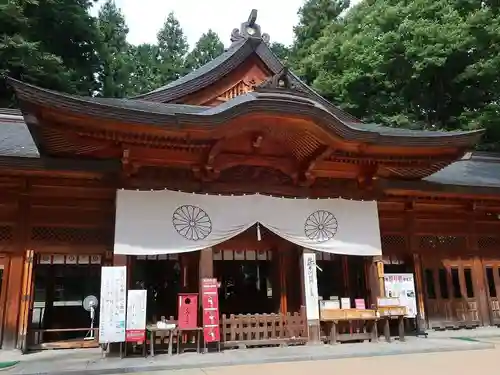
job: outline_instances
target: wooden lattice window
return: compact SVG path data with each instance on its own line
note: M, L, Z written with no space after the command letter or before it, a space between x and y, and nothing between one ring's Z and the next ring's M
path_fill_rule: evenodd
M465 237L461 236L439 236L428 235L424 236L419 236L419 249L432 249L453 250L466 249L466 241Z
M13 227L9 226L0 226L0 242L4 242L11 241L13 237Z
M405 236L401 235L396 235L392 234L390 235L382 235L381 239L382 241L382 248L383 252L390 251L395 252L393 251L404 250L406 247L406 240Z
M59 227L50 227L38 226L32 228L32 233L31 237L33 241L57 243L93 244L103 244L106 240L106 234L104 230L100 228L81 228Z
M482 237L478 237L477 242L478 240L478 248L481 249L500 249L500 237L494 236L480 236Z

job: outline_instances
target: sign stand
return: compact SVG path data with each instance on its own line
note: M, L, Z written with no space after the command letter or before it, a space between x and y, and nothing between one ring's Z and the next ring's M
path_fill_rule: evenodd
M146 358L147 349L146 351L146 314L147 294L147 290L128 290L127 306L126 327L126 343L143 343L143 354ZM127 346L125 343L125 357L127 354Z
M321 342L320 333L320 324L319 301L317 281L317 274L316 253L306 250L305 248L302 257L302 275L303 287L305 299L306 315L308 334L309 339L308 344L317 344Z
M204 352L207 353L207 344L217 342L218 344L218 351L220 352L221 348L220 341L219 309L218 296L218 283L216 278L203 278L201 281L201 293L202 299L203 321L204 347Z
M110 343L120 343L120 357L123 358L123 343L125 342L126 334L126 289L127 271L125 266L107 266L102 268L101 275L100 308L100 314L99 319L100 323L99 334L99 343L103 351L108 351Z

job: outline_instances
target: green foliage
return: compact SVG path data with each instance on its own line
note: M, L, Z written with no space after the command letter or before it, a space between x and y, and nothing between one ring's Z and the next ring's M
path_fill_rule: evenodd
M219 37L215 32L210 29L205 33L201 36L193 50L187 55L185 65L189 70L193 70L198 68L213 60L224 52L224 46Z
M281 43L277 42L274 42L270 44L270 48L275 55L279 58L281 62L285 64L288 62L290 55L290 48Z
M159 54L159 67L161 76L160 79L162 85L177 79L186 74L187 70L185 66L184 61L188 51L188 44L185 36L179 22L172 11L168 16L162 28L157 34Z
M130 57L129 52L129 46L126 39L129 30L126 24L124 16L116 6L114 0L107 0L100 9L97 22L102 43L101 52L101 65L99 79L101 84L100 91L100 95L107 97L123 97L127 96L130 90L130 84L129 77L133 69L132 65L133 61Z
M329 99L339 104L358 117L395 126L453 130L485 127L488 131L484 141L487 147L498 147L500 111L500 81L497 76L500 69L500 14L497 2L482 2L471 0L366 0L348 12L344 19L330 24L323 32L322 37L311 46L309 56L302 58L299 63L303 72L310 72L310 77L314 77L314 86Z
M291 53L291 62L294 70L304 78L309 83L315 79L314 71L307 70L308 66L300 63L310 55L312 46L322 35L324 29L329 26L337 22L342 12L348 8L350 4L350 0L307 0L303 6L299 10L299 24L294 27L295 41Z
M145 93L151 91L160 87L164 82L161 78L161 73L159 63L159 50L158 46L150 44L143 44L136 46L129 46L128 52L128 57L129 63L133 68L129 76L129 90L128 95L133 96Z
M51 0L40 1L32 0L11 0L0 4L0 76L9 76L48 88L73 93L90 93L96 86L94 74L98 61L94 53L98 43L97 32L95 25L87 12L90 5L89 1ZM12 91L2 78L0 82L0 106L14 106L14 99Z

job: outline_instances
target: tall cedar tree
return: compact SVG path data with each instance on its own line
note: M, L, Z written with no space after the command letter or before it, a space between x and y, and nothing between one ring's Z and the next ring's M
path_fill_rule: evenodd
M334 23L338 22L342 12L349 8L350 0L307 0L303 6L299 10L299 24L293 28L295 37L291 53L291 62L296 72L304 78L307 83L311 83L315 77L315 72L307 69L308 65L302 63L302 61L310 56L312 46L322 35L324 29Z
M98 16L98 26L102 43L101 54L101 66L99 74L99 80L101 85L100 94L105 97L124 97L128 95L130 83L129 76L133 72L132 62L128 53L129 47L126 38L129 30L126 24L124 16L116 6L114 0L107 0L100 9Z
M29 21L29 28L27 32L27 39L39 42L41 50L59 56L71 75L70 82L75 87L77 93L84 95L93 95L99 87L96 77L100 65L99 54L101 46L99 33L95 18L88 13L93 4L93 0L38 0L38 4L26 5L24 14Z
M194 70L202 66L211 61L220 55L224 52L224 46L219 37L215 32L210 29L209 28L208 32L203 34L198 41L195 46L193 50L187 55L185 64L187 69Z
M498 149L500 145L500 81L497 76L500 69L500 12L496 3L448 0L366 0L348 12L342 26L334 25L325 30L323 37L314 44L310 58L305 60L306 70L312 71L316 77L313 85L328 98L342 105L356 115L370 121L381 122L393 126L414 127L433 129L470 129L482 126L488 130L481 147Z
M173 12L170 12L162 28L157 34L159 53L159 66L161 77L160 76L161 84L163 85L175 80L187 73L184 61L188 51L188 44L185 36L179 22L176 18Z
M99 45L95 25L87 12L91 2L81 1L48 0L41 2L34 0L11 0L0 4L0 106L15 106L12 89L6 85L3 76L9 76L44 87L66 92L88 94L95 88L96 82L93 74L96 70L95 48Z
M142 44L137 46L129 46L128 53L128 58L133 68L129 77L129 82L128 95L133 96L146 93L158 88L164 84L161 76L160 63L160 55L158 46L153 44Z

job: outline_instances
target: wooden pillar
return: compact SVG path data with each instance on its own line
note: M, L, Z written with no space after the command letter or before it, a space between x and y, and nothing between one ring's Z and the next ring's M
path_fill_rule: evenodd
M378 297L385 297L384 272L382 257L380 256L374 256L368 266L368 278L370 294L370 303L372 306L376 306Z
M473 259L472 278L473 276L473 290L478 302L479 317L481 320L483 325L488 325L492 324L492 317L488 297L487 278L483 263L479 253L478 241L476 227L476 222L473 207L472 208L472 212L469 213L467 218L468 226L467 244L468 252L474 254Z
M288 276L290 255L288 249L281 247L277 252L278 257L279 255L278 264L280 280L280 314L287 314L288 310L288 298L287 300L288 292Z
M200 282L202 278L213 278L214 276L213 256L213 252L212 248L208 248L200 251L199 264L199 276Z
M24 298L27 305L33 299L30 292L33 281L32 273L25 274L25 259L28 248L30 235L29 210L29 198L26 187L18 199L18 205L16 225L14 229L14 245L13 252L10 258L9 271L8 279L5 281L8 283L7 296L7 302L5 308L5 321L2 348L7 349L21 348L24 337L19 337L19 327L27 327L29 317L25 314L21 313L22 301ZM30 294L24 296L23 297L23 291ZM27 321L21 321L21 316Z
M6 281L8 285L5 309L5 321L3 337L2 349L16 349L21 301L23 286L23 277L24 253L20 252L18 248L17 251L11 255L10 260L8 279Z
M426 320L425 313L425 307L424 294L425 292L423 276L423 270L421 258L420 254L414 253L413 256L414 269L416 294L418 313L423 324Z
M419 253L419 246L415 228L415 213L413 207L413 203L408 203L405 208L405 220L407 244L407 248L409 252L413 256L414 270L414 277L417 305L417 309L418 331L424 330L424 324L428 329L429 325L427 317L426 319L425 304L425 293L426 291L424 285L423 270L421 257Z

